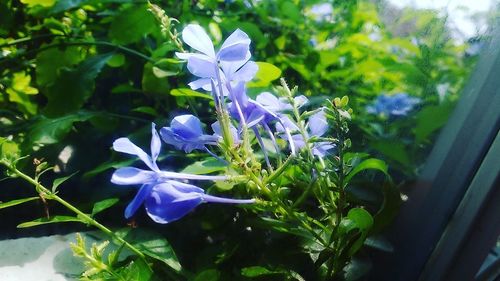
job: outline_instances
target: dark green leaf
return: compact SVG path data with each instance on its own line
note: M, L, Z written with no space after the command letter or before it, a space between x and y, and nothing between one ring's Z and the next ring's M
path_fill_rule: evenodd
M30 198L26 198L14 200L6 202L4 202L0 203L0 209L6 208L14 206L27 202L35 200L40 199L39 197L28 197Z
M125 229L117 232L120 237L122 237L144 253L146 255L163 262L177 272L181 271L182 268L178 260L174 251L168 241L164 237L157 233L143 229Z
M349 183L352 178L353 177L360 172L365 170L372 169L378 170L382 172L386 175L388 176L387 170L387 166L384 161L378 159L372 158L363 161L358 165L346 176L345 181L346 184Z
M205 270L196 275L196 276L194 279L194 281L219 281L220 279L220 272L215 269L207 269L209 270Z
M36 81L38 85L44 87L52 85L56 80L61 69L66 68L72 67L76 65L84 59L84 56L79 47L73 46L69 46L62 50L57 48L51 48L43 51L37 54L36 61Z
M370 234L374 234L378 233L391 223L398 213L402 203L401 196L400 192L397 186L392 183L388 181L384 183L382 187L382 191L384 196L384 199L381 207L374 217L374 224Z
M241 269L241 274L246 277L256 277L264 275L277 274L281 274L284 272L282 271L272 271L264 267L260 266L253 266L249 267L246 267Z
M78 172L79 171L75 172L70 175L64 177L58 178L53 181L52 189L52 192L56 192L57 189L59 185L60 185L73 176L78 173Z
M370 146L379 151L383 154L389 158L398 162L404 165L410 165L410 159L408 154L407 149L403 143L398 141L386 141L380 140L382 141L373 142Z
M109 33L109 37L115 42L122 44L127 44L136 42L153 31L157 25L153 15L148 11L146 5L133 5L119 13L112 21Z
M70 113L80 109L92 94L94 89L95 79L112 54L108 53L109 54L98 55L87 59L76 67L71 69L62 69L59 75L53 85L49 87L45 94L48 98L48 102L45 108L45 113L50 116L55 117Z
M95 203L92 210L91 216L95 216L96 214L105 210L111 207L120 201L116 198L109 198L111 199L106 199Z
M46 218L42 218L27 222L22 223L17 226L19 228L26 228L41 225L54 223L71 222L83 222L82 220L76 217L66 216L52 216L54 217Z
M93 113L81 111L77 113L57 118L49 118L42 116L30 127L28 137L28 142L31 144L49 144L56 143L62 140L71 129L74 124L72 123L85 121L96 115Z
M150 267L143 259L139 258L137 258L128 265L125 269L124 274L125 280L128 280L147 281L151 280L153 273Z

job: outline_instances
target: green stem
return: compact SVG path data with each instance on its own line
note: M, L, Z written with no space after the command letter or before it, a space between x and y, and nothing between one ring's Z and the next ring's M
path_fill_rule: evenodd
M17 54L15 57L6 58L3 62L16 58L17 56L29 54L33 52L41 52L45 50L58 47L71 46L106 46L115 48L125 53L130 53L128 54L134 55L154 64L155 60L139 52L129 48L109 42L105 41L73 41L70 42L53 43L37 49L28 51L21 54Z
M98 222L88 215L83 212L52 192L37 181L29 176L20 171L5 160L0 160L0 164L6 166L9 170L28 182L35 186L38 190L42 191L44 195L48 198L56 201L70 210L76 214L83 221L99 229L106 234L124 245L140 257L144 259L145 257L143 253L138 249L126 241L122 238L116 235L114 232Z

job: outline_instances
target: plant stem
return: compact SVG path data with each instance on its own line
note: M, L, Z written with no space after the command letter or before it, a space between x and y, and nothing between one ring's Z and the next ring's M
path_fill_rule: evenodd
M138 249L122 238L118 236L111 230L80 210L52 192L37 181L29 176L20 171L5 160L0 160L0 164L5 166L12 172L33 185L45 195L47 199L51 199L56 201L70 210L76 214L82 221L95 227L99 229L106 234L124 245L140 257L144 259L145 257L143 253Z

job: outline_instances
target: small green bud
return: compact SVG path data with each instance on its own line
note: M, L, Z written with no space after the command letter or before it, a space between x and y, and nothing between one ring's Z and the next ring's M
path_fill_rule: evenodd
M337 107L341 107L341 99L337 97L335 98L334 99L334 105Z
M348 105L349 100L348 96L343 96L340 102L342 108L343 107L344 107Z
M344 142L344 147L346 148L350 148L352 144L351 140L350 139L346 139Z
M77 9L79 10L75 11L76 18L81 21L85 21L87 19L87 15L86 11L82 9Z

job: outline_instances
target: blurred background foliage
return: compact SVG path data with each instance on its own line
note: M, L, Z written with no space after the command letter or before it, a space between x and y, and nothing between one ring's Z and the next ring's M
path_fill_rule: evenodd
M2 155L30 156L20 161L19 166L27 171L34 170L33 159L57 165L50 177L56 178L78 172L60 192L76 199L83 208L93 202L114 196L126 202L133 193L132 189L117 188L109 183L111 169L129 164L133 161L117 155L110 148L113 140L126 135L143 144L148 143L151 120L162 126L180 112L194 112L203 120L214 120L212 109L206 105L206 94L186 89L192 78L173 54L181 47L160 23L144 1L128 0L5 0L0 2L0 144ZM250 84L250 94L255 95L272 87L274 80L281 76L310 98L312 104L321 105L324 100L347 95L354 110L351 135L354 151L364 151L386 161L397 183L408 181L416 176L432 146L437 131L445 124L482 48L489 38L480 33L466 40L457 40L451 36L446 15L431 9L399 8L383 0L337 0L333 2L308 0L245 1L197 0L169 1L151 1L165 10L173 30L181 30L184 25L195 22L205 26L216 45L237 27L246 32L252 40L253 60L260 62L256 80ZM402 92L419 99L418 105L403 116L370 113L366 109L381 95L391 95ZM210 214L218 214L217 219L206 215L204 209L182 223L184 227L196 222L196 217L204 217L203 229L217 241L217 231L233 214L213 206ZM39 217L44 208L38 206L39 213L28 210L5 210L0 216L6 230L1 236L12 237L20 234L13 228L16 222ZM205 247L204 253L192 258L202 263L203 258L215 259L222 268L238 246L229 240L224 247L228 249L222 257L216 248ZM194 153L190 154L191 163L181 159L174 151L168 151L162 163L173 170L178 170L206 156ZM25 195L22 186L5 181L0 182L3 202ZM124 204L120 203L103 217L113 224L124 225L121 213ZM498 14L494 9L486 17L491 24ZM166 234L174 243L180 234L172 231ZM285 258L283 254L269 253L268 257ZM185 259L191 255L178 244ZM183 234L185 239L198 234ZM252 257L239 257L244 261Z

